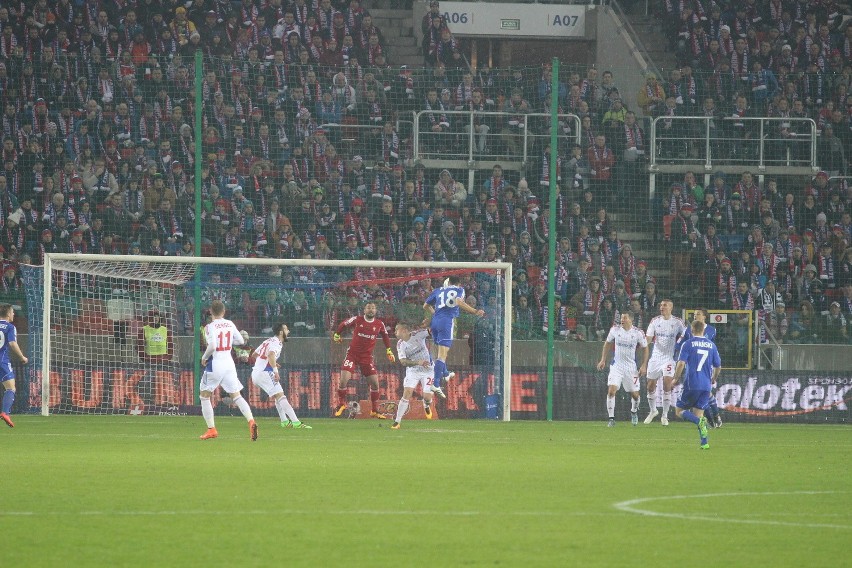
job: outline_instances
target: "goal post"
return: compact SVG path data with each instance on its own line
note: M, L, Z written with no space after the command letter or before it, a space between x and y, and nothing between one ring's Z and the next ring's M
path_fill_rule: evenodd
M41 382L37 408L45 415L54 413L135 414L197 413L193 396L198 381L191 369L196 354L191 343L201 324L193 316L196 298L204 309L215 297L225 300L230 318L249 331L254 346L270 333L271 318L288 323L295 336L285 349L284 364L292 387L301 392L290 397L310 400L310 408L296 409L305 415L327 416L328 408L316 408L319 400L325 406L342 359L342 350L330 344L331 328L368 301L378 298L379 315L388 325L394 351L393 324L398 321L417 324L426 315L422 307L425 295L451 274L460 274L467 292L487 313L481 321L459 326L447 366L459 373L459 396L453 399L451 383L445 408L438 402L438 417L472 417L511 419L511 264L445 262L99 255L47 254L43 267L26 267L23 272L27 292L33 358L31 380ZM150 357L139 347L150 318L158 317L175 349L168 354ZM403 366L383 364L384 357L375 357L381 376L387 378L386 398L391 405L400 397ZM249 379L250 365L238 363L238 373L252 400L266 404L265 396L255 392ZM361 394L350 382L350 391L357 401Z

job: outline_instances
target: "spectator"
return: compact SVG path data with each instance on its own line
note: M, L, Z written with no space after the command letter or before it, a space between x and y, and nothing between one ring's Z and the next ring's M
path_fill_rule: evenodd
M612 192L612 171L615 164L615 157L613 151L606 145L606 137L603 135L596 136L594 145L590 147L587 153L590 171L590 187L595 198L602 204L608 206L612 204L614 196Z
M675 291L680 291L686 281L690 279L692 267L691 268L693 255L697 253L697 243L695 229L691 218L694 210L693 206L687 203L681 206L680 214L672 223L671 227L672 259L672 286Z
M825 315L822 324L822 338L826 343L833 344L843 344L848 343L848 324L846 316L841 313L841 307L839 302L833 300L829 307L829 313Z
M438 181L434 187L434 203L443 205L445 208L457 211L467 199L467 192L463 184L454 180L449 171L445 169L440 172Z
M777 302L774 309L767 312L764 318L764 324L771 335L769 336L775 341L779 343L783 343L788 339L787 336L790 325L789 319L786 310L786 305L782 302Z
M637 95L637 103L641 109L644 116L653 118L662 114L664 103L666 99L666 93L662 86L658 83L657 76L653 73L646 74L646 85L640 89Z
M808 301L804 301L800 304L799 311L794 313L792 318L787 336L790 340L790 343L816 343L819 338L819 327L816 315L814 313L814 306Z
M526 115L531 111L530 105L523 97L523 91L519 88L514 88L511 92L511 96L505 103L502 109L503 112L510 115L505 118L505 122L501 131L501 136L508 149L507 157L518 156L522 153L520 145L523 141L523 132L527 125Z
M140 328L137 339L137 350L140 360L150 363L167 363L173 361L174 351L174 340L167 327L164 323L158 310L154 309L147 314L145 324Z

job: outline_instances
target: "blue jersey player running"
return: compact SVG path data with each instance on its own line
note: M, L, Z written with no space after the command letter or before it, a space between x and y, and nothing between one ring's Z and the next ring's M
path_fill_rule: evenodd
M711 386L718 376L721 366L721 360L715 344L704 336L705 324L699 321L694 321L691 325L692 338L685 342L682 346L675 371L674 384L677 384L684 373L684 369L688 366L682 392L676 406L676 415L697 425L699 432L701 449L709 449L707 420L703 413L707 407L710 396Z
M713 394L716 385L715 382L711 385L711 395L706 412L708 419L708 426L718 428L722 427L722 421L715 396ZM693 314L693 321L700 321L705 324L704 337L715 343L716 331L715 327L707 323L708 313L705 308L696 308ZM681 347L685 341L692 337L690 329L688 327L683 336L676 346L676 353L680 352Z
M14 310L10 304L1 304L0 309L0 381L5 389L2 400L2 412L0 412L0 419L10 427L14 427L10 415L16 392L14 371L10 359L10 351L24 364L28 363L28 359L24 356L17 343L16 327L13 323L14 315Z
M464 301L466 291L459 285L461 281L460 276L451 276L444 280L443 286L432 291L422 307L429 312L432 321L424 320L424 325L429 324L433 341L437 347L437 353L434 364L434 382L432 390L440 396L446 398L441 386L443 378L450 380L455 374L448 371L446 364L447 356L452 345L454 322L462 310L480 317L484 316L484 311L472 307Z

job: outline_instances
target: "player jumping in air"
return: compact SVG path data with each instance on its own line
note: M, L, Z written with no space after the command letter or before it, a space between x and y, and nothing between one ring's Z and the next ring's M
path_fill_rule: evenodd
M15 427L9 415L16 396L15 377L9 354L11 350L17 359L24 364L28 364L28 358L24 356L17 343L17 334L15 325L12 323L14 319L14 308L8 304L1 304L0 309L0 381L5 389L2 398L2 412L0 412L0 419L10 427Z
M279 366L279 361L282 357L283 343L287 342L289 334L289 327L283 323L279 323L275 329L277 334L265 340L253 353L254 363L251 378L253 383L262 389L269 398L273 399L281 421L281 426L286 428L307 429L313 429L299 420L292 406L289 402L280 383Z
M213 300L210 309L213 320L204 328L207 347L201 359L203 370L200 387L200 397L202 412L208 428L207 432L200 437L203 440L218 438L218 433L215 427L213 406L210 398L215 390L220 386L226 391L248 422L251 440L256 441L258 434L257 426L248 403L240 394L243 387L237 376L235 364L231 353L233 345L244 345L246 341L233 322L224 318L225 306L221 300Z
M628 313L622 313L621 318L621 326L612 326L603 347L601 358L597 366L598 370L604 370L609 350L614 347L614 355L608 377L608 388L606 404L608 415L608 427L613 427L615 423L615 397L620 385L631 397L631 422L634 427L638 424L638 410L640 398L639 391L640 387L639 376L645 373L649 355L648 343L642 331L632 326L632 316ZM636 350L640 345L643 349L643 361L638 370L636 364Z
M424 329L412 330L408 324L400 322L396 325L395 334L398 339L397 350L399 361L406 369L403 395L398 404L397 411L392 428L399 429L402 419L409 407L409 401L415 389L419 383L422 388L424 411L427 419L432 419L431 403L433 398L432 387L434 370L430 353L426 343L429 332Z
M711 394L706 411L709 426L717 428L721 428L723 424L718 407L716 398L713 393L716 387L716 383L714 381L711 386ZM704 308L696 308L693 315L693 321L700 321L705 324L704 337L715 343L716 331L714 326L707 323L708 311ZM684 342L692 337L691 330L692 329L688 328L676 347L676 352L679 353Z
M347 350L341 369L338 386L338 402L333 416L340 417L347 407L347 384L357 366L370 385L371 417L386 420L386 416L378 411L378 402L380 397L378 375L373 356L373 352L377 338L381 337L385 345L387 358L391 363L395 363L395 357L390 346L390 339L384 324L380 319L376 318L377 310L376 303L368 302L364 307L363 315L351 317L340 324L333 336L333 342L338 343L342 342L341 333L348 328L352 327L352 340Z
M443 398L447 398L441 387L444 377L449 381L455 374L448 371L446 364L447 357L452 343L454 322L460 313L460 309L480 317L484 316L484 310L473 308L464 301L465 295L464 287L459 286L461 280L459 276L453 275L444 280L443 286L432 291L422 307L430 313L431 321L425 319L423 324L429 323L433 341L437 347L437 352L434 364L434 380L433 391Z
M678 339L686 330L686 326L682 319L672 316L673 304L671 300L665 299L660 302L660 315L651 320L646 333L647 341L654 344L653 352L648 364L647 381L647 397L650 409L648 417L643 422L649 425L658 414L656 407L657 382L662 376L663 382L662 410L661 423L664 427L668 425L668 413L671 403L671 394L675 363L675 346Z
M699 432L701 449L709 449L707 420L704 414L710 397L711 385L717 379L721 366L721 360L715 344L703 336L705 324L699 321L695 321L690 325L693 337L683 344L675 371L674 384L679 382L685 367L688 367L682 393L677 403L676 410L676 415L697 425Z

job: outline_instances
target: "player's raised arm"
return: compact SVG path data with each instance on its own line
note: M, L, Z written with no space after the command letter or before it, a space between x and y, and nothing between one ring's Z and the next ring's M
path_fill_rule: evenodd
M354 316L342 321L338 326L333 336L333 341L336 343L340 343L342 339L341 335L343 331L350 327L356 322L357 316Z
M391 344L389 335L386 327L382 321L381 326L380 335L386 348L389 349L391 348Z
M458 298L455 301L458 306L464 311L468 313L477 315L479 317L483 317L485 313L483 309L477 309L472 307L462 299Z

